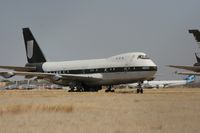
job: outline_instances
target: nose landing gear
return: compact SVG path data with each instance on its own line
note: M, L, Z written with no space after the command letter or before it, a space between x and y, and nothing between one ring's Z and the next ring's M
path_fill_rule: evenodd
M139 82L138 84L136 93L141 93L142 95L143 91L143 88L142 83L144 82Z

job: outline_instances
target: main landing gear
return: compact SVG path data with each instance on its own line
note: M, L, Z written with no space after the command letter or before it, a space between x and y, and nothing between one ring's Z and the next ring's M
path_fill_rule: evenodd
M109 85L105 91L106 92L114 92L114 90L112 90L112 86L110 84L110 87Z
M69 88L70 88L69 92L97 92L97 91L102 89L102 86L88 86L83 84L79 82L73 82L69 83Z
M82 84L80 83L75 82L71 82L69 85L70 90L68 91L71 92L83 92L84 90L84 88Z
M135 92L140 93L142 94L143 92L143 88L142 83L144 82L139 82L137 87L137 91Z

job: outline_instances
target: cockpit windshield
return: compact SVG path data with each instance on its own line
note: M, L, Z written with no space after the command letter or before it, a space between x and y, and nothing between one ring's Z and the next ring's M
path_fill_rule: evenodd
M139 54L138 59L151 59L146 55L140 55Z

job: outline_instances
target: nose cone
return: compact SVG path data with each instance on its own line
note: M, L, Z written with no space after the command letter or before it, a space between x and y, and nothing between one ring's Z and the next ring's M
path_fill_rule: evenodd
M157 72L157 65L150 59L146 60L143 61L144 66L156 68L155 69Z
M148 63L150 65L148 66L153 66L157 67L157 65L150 59Z
M154 70L156 74L157 70L158 69L156 64L155 64L151 59L149 64L151 68L152 67Z
M156 68L155 69L156 72L157 70L157 66L151 59L151 63L152 67Z
M148 65L150 69L151 76L152 77L147 80L153 80L155 77L155 75L157 71L157 65L151 60L149 60Z

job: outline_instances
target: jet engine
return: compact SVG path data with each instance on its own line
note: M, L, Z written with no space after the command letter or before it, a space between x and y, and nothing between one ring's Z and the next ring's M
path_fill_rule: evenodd
M16 75L12 72L6 72L2 74L2 77L6 78L10 78Z
M52 80L54 81L58 81L63 77L57 74L53 76L52 75Z
M156 85L157 90L158 89L160 88L164 88L167 87L163 84L159 84L161 85Z

